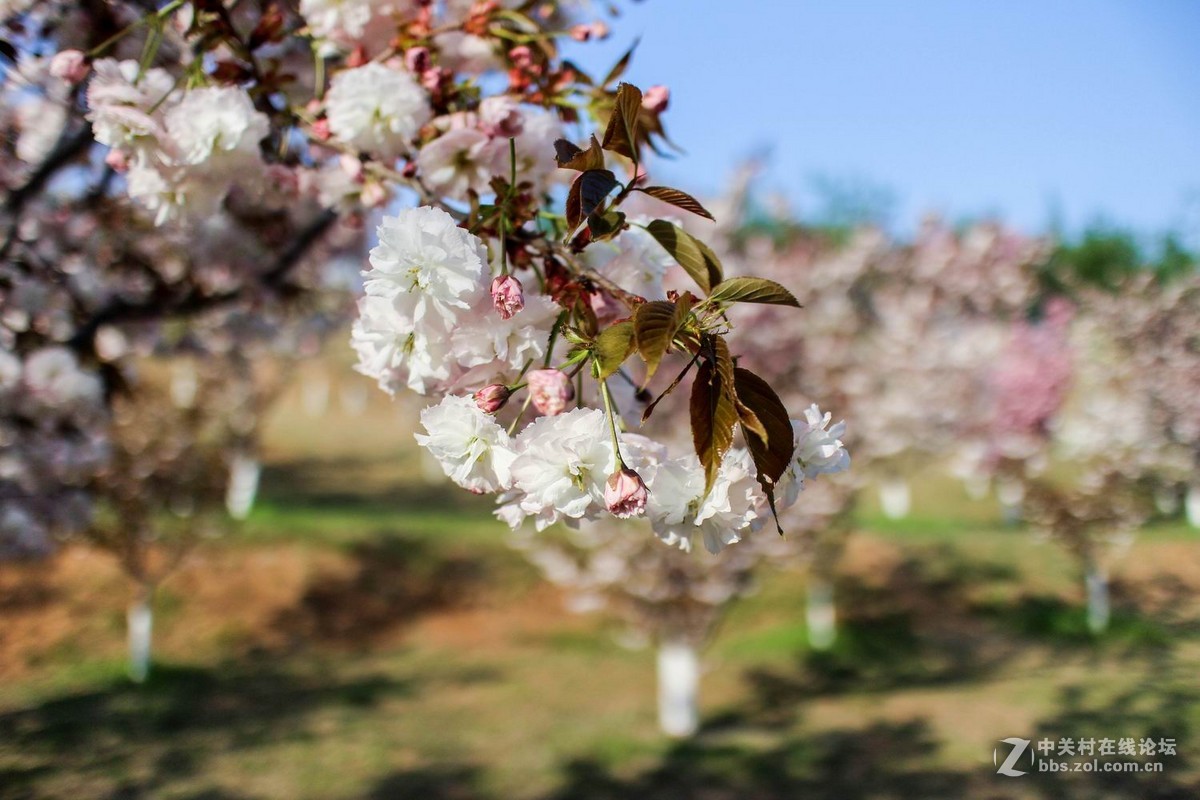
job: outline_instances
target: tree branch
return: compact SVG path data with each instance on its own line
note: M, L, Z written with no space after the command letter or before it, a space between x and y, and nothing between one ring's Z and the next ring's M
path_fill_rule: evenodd
M0 260L4 259L16 239L20 218L26 204L39 193L54 175L94 142L91 124L85 122L81 129L72 134L69 129L65 129L54 149L23 185L11 191L4 203L4 210L9 219L4 241L0 245Z
M95 333L104 325L154 319L183 318L236 302L244 298L253 285L272 290L281 287L289 273L339 217L333 209L325 209L301 231L269 269L258 275L256 281L225 292L206 294L195 288L174 297L157 292L133 302L118 297L99 309L83 323L67 344L82 354L93 352Z

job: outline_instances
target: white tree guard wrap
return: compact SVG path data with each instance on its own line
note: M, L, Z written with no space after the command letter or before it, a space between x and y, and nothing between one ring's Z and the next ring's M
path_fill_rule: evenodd
M198 379L195 365L189 360L177 360L172 364L170 374L169 391L172 401L177 408L188 409L193 408L198 388Z
M909 484L906 480L895 478L890 478L883 481L879 488L879 496L882 512L888 519L903 519L909 515L911 508L911 492Z
M1103 568L1094 565L1088 569L1085 579L1087 596L1087 621L1089 630L1093 633L1099 634L1108 629L1111 613L1108 574Z
M1025 496L1025 488L1020 482L1013 480L1003 480L997 483L997 497L1002 507L1003 519L1010 524L1015 524L1023 518L1022 506Z
M1200 485L1189 487L1185 499L1185 512L1188 523L1194 528L1200 529Z
M834 603L833 587L830 581L822 577L810 575L806 588L806 602L805 613L809 647L817 651L828 651L836 640L836 611Z
M152 641L153 614L148 593L140 595L129 607L127 612L128 649L129 655L129 675L134 682L141 683L145 681L149 673Z
M225 500L226 508L231 517L237 520L243 520L247 518L255 502L261 475L261 463L257 458L243 451L238 451L232 456Z
M368 407L370 396L370 387L364 382L355 382L343 387L339 393L340 408L348 417L359 417L363 415Z
M659 724L663 732L673 737L684 737L692 735L698 729L698 695L700 675L700 664L696 648L689 644L678 642L665 642L659 645L657 656Z

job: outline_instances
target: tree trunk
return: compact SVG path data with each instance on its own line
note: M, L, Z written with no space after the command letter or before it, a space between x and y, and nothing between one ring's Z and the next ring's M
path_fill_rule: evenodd
M1190 525L1195 528L1200 528L1200 485L1189 487L1185 500L1185 507L1186 517Z
M1087 616L1088 628L1092 633L1097 634L1104 632L1108 626L1111 617L1108 576L1104 568L1094 564L1089 566L1085 577L1087 596Z
M339 396L341 409L347 416L358 417L365 413L369 402L369 389L365 382L356 381L342 388Z
M328 375L322 372L312 376L303 382L301 391L302 397L302 407L306 415L313 418L323 417L328 409L330 393L330 379Z
M172 365L169 389L172 401L177 408L186 409L192 408L194 404L198 387L198 380L195 366L191 360L177 360Z
M135 683L144 683L149 673L151 658L152 632L153 617L152 604L153 589L149 586L140 585L137 590L134 598L127 611L128 650L129 656L129 676Z
M1025 488L1019 481L1011 480L1002 480L997 485L997 496L1002 508L1003 519L1008 524L1016 524L1020 522L1023 516L1022 505L1025 495Z
M1157 489L1154 494L1154 500L1157 511L1164 516L1174 516L1179 510L1179 494L1176 486L1165 486Z
M888 519L902 519L908 516L911 506L911 494L908 482L899 478L887 478L880 484L879 494L882 511Z
M991 483L988 475L976 474L972 474L963 480L964 488L968 497L974 501L983 501L987 496L991 487Z
M698 728L698 693L700 676L698 655L695 646L681 642L664 642L659 645L657 657L659 723L663 732L673 737L684 737L692 735Z
M809 646L816 651L827 651L834 644L836 637L836 613L833 596L833 585L827 578L810 573L806 588L806 620Z
M231 517L237 520L243 520L247 518L254 505L261 475L261 464L257 458L243 451L238 451L232 456L225 500L227 510Z

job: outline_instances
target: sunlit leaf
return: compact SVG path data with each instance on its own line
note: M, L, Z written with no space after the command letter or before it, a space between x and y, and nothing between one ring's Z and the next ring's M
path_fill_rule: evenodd
M655 373L663 357L669 348L676 329L675 322L676 305L667 301L653 301L638 306L633 317L636 347L647 366L647 382Z
M634 350L634 324L632 320L625 320L614 324L602 331L595 340L592 351L599 370L598 377L603 380L615 373Z
M752 277L735 277L723 281L714 287L709 297L710 300L727 303L736 302L774 304L801 308L800 304L791 292L781 285L768 279Z
M654 220L646 226L648 231L655 239L680 265L706 294L721 281L723 273L720 261L710 248L675 225L664 220Z

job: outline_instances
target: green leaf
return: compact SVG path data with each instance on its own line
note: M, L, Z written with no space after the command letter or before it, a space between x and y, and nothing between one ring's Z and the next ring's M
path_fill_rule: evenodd
M566 139L560 139L555 141L556 162L559 167L584 172L590 170L602 169L606 166L602 149L596 138L592 134L589 148L585 150Z
M690 402L690 416L695 451L705 470L706 478L704 496L711 490L724 457L732 444L734 428L738 421L732 386L727 385L711 361L705 361L699 368L693 384Z
M635 350L634 339L634 324L632 320L625 320L614 324L602 331L593 343L592 352L599 370L598 378L604 380L616 372L624 362Z
M749 370L735 367L733 371L736 397L736 406L748 447L756 467L758 481L766 494L780 533L783 534L775 507L774 487L790 465L794 454L794 436L790 419L785 406L767 382Z
M705 294L709 293L712 287L720 283L723 276L722 267L719 260L710 248L675 225L664 220L654 220L645 227L655 239L695 281Z
M676 329L675 322L676 305L667 301L654 301L641 304L635 311L633 318L636 348L647 365L646 382L654 375L663 357L669 348Z
M611 208L602 214L592 213L588 218L588 225L594 241L602 241L614 237L627 227L626 215L622 212Z
M739 302L774 304L802 308L800 304L788 289L777 283L768 279L751 277L736 277L722 281L714 287L709 297L712 301L728 303Z
M611 190L619 184L615 176L610 170L587 170L575 179L567 197L566 216L569 232L576 230L585 218L594 212L603 202Z
M631 84L621 83L616 94L614 105L602 142L603 149L615 152L632 160L635 164L638 163L638 151L637 134L638 118L641 112L642 94L640 90Z
M636 190L662 201L703 217L715 221L712 215L692 196L680 190L663 186L638 187Z

